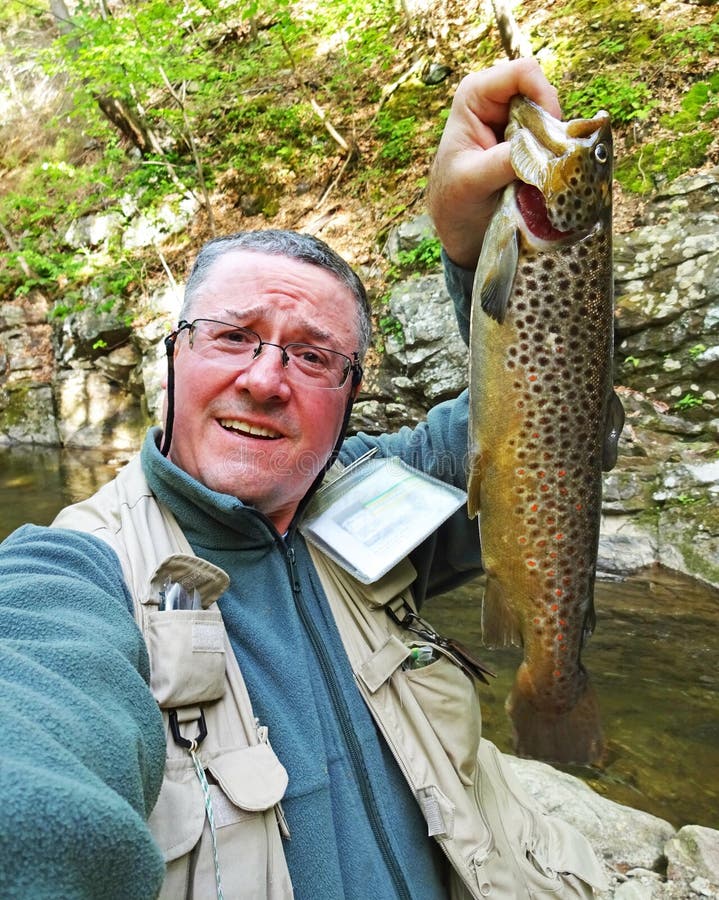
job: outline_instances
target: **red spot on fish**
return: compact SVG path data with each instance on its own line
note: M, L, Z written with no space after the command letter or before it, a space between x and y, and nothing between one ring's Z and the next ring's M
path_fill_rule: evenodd
M554 517L548 517L547 520L546 520L549 525L555 524L556 520Z
M552 604L551 609L554 612L558 611L559 607L558 604Z
M521 476L523 476L526 472L526 470L522 468L518 469L517 470L517 474Z
M561 597L563 594L563 593L562 589L558 588L555 590L555 594L557 597Z
M532 432L532 437L536 439L539 438L539 434L538 432L534 432L533 434Z
M521 544L526 544L527 542L527 538L524 536L522 536L518 538L518 543Z
M537 504L533 504L530 508L531 508L531 511L536 512L537 512L539 508Z
M551 551L549 555L551 559L556 559L558 554L554 551Z
M544 484L540 486L540 490L545 492L549 490L549 486L546 484Z
M563 540L565 538L564 537L563 533L557 533L555 536L556 540L559 541Z
M530 567L536 567L537 564L535 560L531 559L527 560L527 566Z
M544 478L546 475L545 471L541 470L539 470L537 474L539 478Z
M560 633L560 634L557 635L556 640L560 642L564 640L564 635Z
M567 623L565 619L560 619L559 622L560 625L564 627Z
M578 510L581 510L583 507L584 506L580 503L577 503L575 508Z
M532 382L536 382L537 380L537 376L533 374L529 376L529 381Z
M553 673L555 677L560 677L561 675L561 670L555 670L554 673Z
M566 474L566 470L563 469L558 471L558 477L564 477Z

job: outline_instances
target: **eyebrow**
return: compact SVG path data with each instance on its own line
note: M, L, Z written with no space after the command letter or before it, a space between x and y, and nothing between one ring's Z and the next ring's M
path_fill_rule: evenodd
M240 312L225 308L224 313L233 320L239 324L244 325L245 320L251 320L262 315L267 309L267 304L259 304L255 306L245 308ZM301 331L305 333L314 341L326 343L332 340L332 336L329 332L314 324L301 319L293 322Z

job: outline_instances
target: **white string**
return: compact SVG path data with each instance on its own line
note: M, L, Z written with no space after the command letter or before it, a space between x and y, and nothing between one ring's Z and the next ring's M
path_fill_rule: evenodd
M203 792L207 817L210 827L211 838L215 869L217 896L218 900L224 900L221 881L219 861L217 849L216 832L213 810L209 787L204 771L203 767L196 754L197 743L194 740L188 751L192 759Z

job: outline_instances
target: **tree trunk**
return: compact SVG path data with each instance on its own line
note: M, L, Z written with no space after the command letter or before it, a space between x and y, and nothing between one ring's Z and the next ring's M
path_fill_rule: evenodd
M507 55L511 59L533 55L531 45L517 24L512 13L510 0L492 0L493 7L502 45Z
M92 92L101 111L105 116L120 132L130 142L144 155L148 153L157 151L157 140L154 134L147 124L137 115L125 100L112 96L102 95Z

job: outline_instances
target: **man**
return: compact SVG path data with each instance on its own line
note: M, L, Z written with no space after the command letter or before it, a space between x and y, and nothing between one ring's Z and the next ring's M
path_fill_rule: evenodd
M204 247L188 281L180 322L168 342L168 398L164 432L150 431L139 459L94 498L62 513L53 529L21 528L0 548L5 744L0 772L4 816L0 834L0 894L4 897L155 897L164 881L163 896L345 898L437 898L450 896L450 867L459 872L473 895L518 896L510 885L497 892L482 866L492 852L489 832L485 854L464 861L453 831L461 831L465 788L458 791L456 830L442 795L419 795L424 770L460 782L431 734L406 749L403 718L396 733L372 704L386 683L360 693L351 628L342 617L365 608L340 599L350 582L330 560L308 547L298 530L304 510L336 456L344 467L372 449L464 487L467 397L437 407L419 427L392 436L343 438L370 333L365 291L350 268L318 240L271 231L219 239ZM448 282L460 307L464 306L495 193L513 176L500 138L510 96L522 92L557 114L556 96L535 63L523 60L465 79L458 91L433 170L429 204L447 255ZM412 591L415 603L481 570L476 526L461 509L412 555ZM368 626L388 635L386 647L404 650L402 625L384 626L385 613L373 611ZM218 612L192 603L171 612L177 590L190 599L195 587L204 607L218 596ZM570 876L567 896L588 896L592 890ZM557 892L556 876L545 866L541 884ZM404 701L390 711L402 719Z

